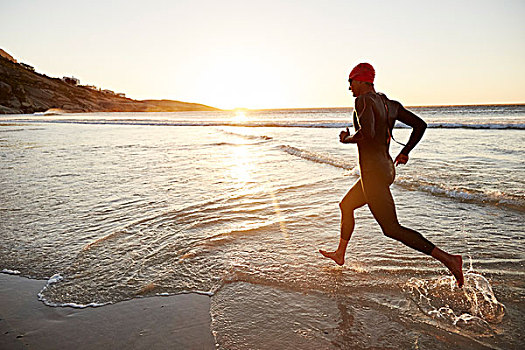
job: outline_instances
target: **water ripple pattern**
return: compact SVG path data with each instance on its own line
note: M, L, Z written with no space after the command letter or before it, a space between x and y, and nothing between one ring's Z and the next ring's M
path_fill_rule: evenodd
M350 126L350 109L248 111L244 121L235 121L233 112L154 113L150 114L113 113L43 116L0 116L0 272L50 280L37 297L50 306L95 307L139 297L195 292L211 295L212 330L219 349L274 348L332 349L391 348L449 349L451 344L461 349L520 349L525 346L521 333L525 318L525 253L523 224L525 217L525 171L523 167L525 110L522 105L493 107L428 107L415 109L431 126L405 166L397 167L397 178L392 188L401 224L416 229L444 250L462 254L469 268L464 289L457 289L441 264L384 236L367 207L356 210L356 227L343 268L322 258L317 249L334 249L338 243L340 218L338 203L359 175L355 146L338 143L339 128ZM393 132L397 140L406 141L410 132L400 124ZM399 145L392 145L392 156L399 152Z

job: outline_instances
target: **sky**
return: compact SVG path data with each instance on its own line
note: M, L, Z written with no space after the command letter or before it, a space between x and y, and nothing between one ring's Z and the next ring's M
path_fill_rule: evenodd
M48 0L0 0L0 47L20 61L34 66L38 72L55 77L76 76L82 83L121 92L134 99L168 99L200 103L224 109L241 108L296 108L353 106L353 99L348 89L348 75L352 67L361 62L370 62L376 69L375 89L409 106L508 103L525 103L525 0L438 1L266 0L174 0L168 1L106 0L102 1Z

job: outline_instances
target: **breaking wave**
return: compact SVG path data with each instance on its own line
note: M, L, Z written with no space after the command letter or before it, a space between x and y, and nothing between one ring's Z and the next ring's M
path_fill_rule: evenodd
M525 198L515 195L505 193L498 191L491 191L489 192L465 188L449 187L442 184L431 183L424 181L410 178L398 178L395 180L395 184L407 189L426 192L436 196L446 197L465 202L488 204L496 206L500 206L520 211L525 211Z

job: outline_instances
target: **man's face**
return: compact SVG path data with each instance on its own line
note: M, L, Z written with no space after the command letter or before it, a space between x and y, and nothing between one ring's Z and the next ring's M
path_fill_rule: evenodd
M367 92L368 90L368 86L366 82L355 80L349 79L350 87L349 85L349 90L351 90L354 97L357 97Z
M353 97L358 97L359 95L359 88L360 82L355 80L349 79L349 90L352 91Z

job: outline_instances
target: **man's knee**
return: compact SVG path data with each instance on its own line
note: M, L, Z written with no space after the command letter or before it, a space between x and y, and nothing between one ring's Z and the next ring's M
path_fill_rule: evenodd
M387 224L382 224L381 226L383 234L388 237L397 240L401 240L402 232L402 228L400 224L398 223L389 223Z
M356 207L348 204L350 203L344 203L342 200L339 204L339 207L341 212L343 216L347 215L352 214Z

